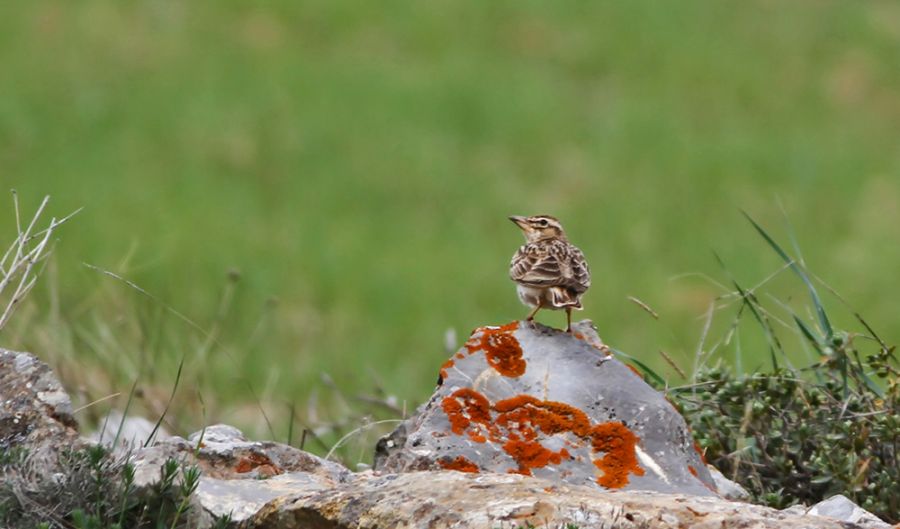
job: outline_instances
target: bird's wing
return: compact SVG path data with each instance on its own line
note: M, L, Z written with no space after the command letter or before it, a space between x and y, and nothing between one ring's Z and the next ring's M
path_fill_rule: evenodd
M571 272L570 277L571 284L566 284L579 292L584 292L591 286L591 279L590 270L586 260L582 252L576 246L571 246L572 253L569 260L570 264L569 268Z
M534 245L525 245L520 248L513 257L510 268L510 277L518 283L533 286L556 286L561 284L561 268L559 258L553 253Z

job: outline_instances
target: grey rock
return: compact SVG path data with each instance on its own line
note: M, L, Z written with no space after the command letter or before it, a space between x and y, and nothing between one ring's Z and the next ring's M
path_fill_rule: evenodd
M36 465L40 460L53 461L59 450L80 444L77 423L73 415L71 401L50 367L29 353L10 351L0 348L0 450L23 446L28 449L31 458Z
M440 471L425 471L400 474L359 473L347 482L326 490L310 487L271 500L254 515L245 519L243 527L264 527L268 529L370 529L387 527L422 528L456 528L537 527L560 528L572 523L582 529L671 529L689 527L696 529L779 528L840 529L845 525L823 517L790 515L770 508L728 501L714 496L679 495L640 491L608 491L593 485L580 486L554 483L546 480L512 474L480 474Z
M813 515L824 516L855 524L868 529L890 528L890 525L871 513L862 508L846 497L842 495L835 495L814 505L808 509L807 513Z
M154 440L165 440L171 436L163 426L156 428L156 424L142 417L134 416L125 416L118 410L111 410L100 424L100 429L92 433L88 438L91 442L101 444L116 451L123 452L143 446L153 434Z
M548 327L517 322L501 327L477 328L467 342L441 369L441 383L422 410L380 441L376 451L375 469L387 472L405 472L445 468L472 472L517 473L543 478L552 482L615 489L680 493L706 496L715 494L714 482L696 450L685 421L663 395L646 384L636 372L611 356L588 320L574 325L572 335Z
M248 440L238 428L225 424L216 424L199 431L192 433L188 438L189 442L196 443L202 441L209 443L223 444L224 443L237 443L248 442Z
M718 469L711 465L706 466L714 482L717 492L724 498L737 501L747 501L751 498L749 492L739 484L725 477Z
M173 459L185 465L197 465L205 478L212 478L220 480L265 479L291 472L306 472L334 482L344 481L351 472L345 467L293 447L272 441L254 442L248 441L238 429L227 425L216 425L191 435L188 440L176 436L157 442L150 447L135 449L129 458L135 468L135 483L143 488L159 480L159 470L168 459Z
M329 490L337 484L333 481L320 475L303 472L281 474L266 480L226 480L202 477L195 493L197 503L202 509L206 523L210 525L214 519L229 516L234 523L242 523L252 517L268 502L280 497L301 494L314 494Z

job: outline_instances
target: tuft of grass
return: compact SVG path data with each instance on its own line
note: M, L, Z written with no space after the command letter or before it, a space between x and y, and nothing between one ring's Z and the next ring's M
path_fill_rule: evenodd
M14 313L22 304L26 296L34 287L47 259L51 255L53 248L52 244L54 232L64 223L77 213L80 209L67 216L60 219L53 217L45 227L41 228L39 224L51 197L45 196L31 218L22 219L17 192L12 190L13 209L15 218L16 235L0 258L0 330L1 332Z
M900 490L900 373L894 347L888 346L858 313L852 313L863 329L849 332L835 326L815 288L813 278L802 263L790 256L750 215L746 216L768 245L802 281L807 292L811 322L786 302L771 296L767 303L752 289L744 289L732 278L736 297L741 303L728 330L736 329L747 307L769 343L772 362L771 370L737 373L721 361L711 366L700 364L690 384L668 390L694 431L694 436L709 462L750 491L754 500L780 509L796 503L812 504L839 493L893 524L900 520L900 499L893 491ZM776 354L786 360L790 357L779 334L787 332L800 339L793 343L809 345L817 360L801 368L777 361ZM739 338L733 341L739 356L741 352ZM728 333L720 344L734 338Z
M30 529L37 527L52 529L150 529L191 527L190 497L198 485L200 473L198 468L170 459L162 465L160 480L148 490L140 491L134 487L134 467L127 462L127 456L115 455L100 445L61 450L54 461L33 461L25 451L0 456L0 523L8 529Z

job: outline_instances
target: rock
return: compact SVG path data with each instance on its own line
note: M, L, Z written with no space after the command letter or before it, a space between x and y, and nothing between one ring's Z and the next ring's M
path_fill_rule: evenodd
M475 330L464 346L440 368L441 383L423 409L378 443L375 470L398 473L425 470L445 469L476 473L515 473L543 478L552 482L612 489L652 491L706 496L715 494L714 482L697 452L685 421L663 395L645 383L639 374L610 355L588 320L574 325L572 335L540 325L516 322L500 327L483 327Z
M140 447L153 435L155 440L164 440L171 436L163 426L156 428L156 424L142 417L132 416L124 416L119 410L111 410L100 424L100 429L91 434L88 438L91 442L100 444L121 452ZM112 446L115 441L116 447Z
M205 477L223 480L244 479L264 479L290 472L305 472L321 476L336 483L345 480L350 471L343 466L290 446L270 441L255 442L247 441L240 431L228 425L216 425L208 428L210 436L196 432L186 440L176 436L157 442L152 446L135 450L129 459L135 466L136 483L141 487L153 483L159 478L159 470L167 459L174 459L185 464L198 465Z
M264 527L268 529L371 529L384 527L429 528L456 527L460 528L533 527L562 528L571 523L580 529L673 528L691 527L695 529L766 528L790 527L816 529L836 529L844 527L840 522L815 516L797 516L764 507L732 502L713 496L691 496L647 492L607 491L595 485L580 486L554 483L541 479L513 474L470 473L446 471L425 471L401 474L360 473L347 482L327 490L311 487L270 501L255 515L244 522L244 527Z
M751 498L749 492L739 484L725 477L718 469L711 465L706 466L715 484L715 487L720 496L726 499L738 501L747 501Z
M199 523L205 527L211 526L214 519L228 516L236 524L244 523L258 512L265 504L274 499L299 494L308 494L323 493L335 487L335 482L323 476L305 472L294 472L280 475L264 480L240 479L226 480L202 477L195 493L195 505L199 505L202 512Z
M249 441L238 428L225 424L216 424L199 431L195 432L188 437L189 442L196 443L202 441L207 444L222 445L226 445L236 443L245 443Z
M836 495L816 504L807 510L808 514L820 516L824 516L855 524L868 529L888 528L891 526L873 514L860 507L848 498L842 495Z
M200 523L210 524L212 519L230 513L233 521L242 521L254 513L269 500L299 490L323 490L348 480L351 473L345 467L290 446L270 441L256 442L248 441L241 431L231 426L219 424L191 434L188 440L178 437L157 441L153 446L135 449L129 458L135 469L135 486L140 490L145 490L160 480L160 470L167 460L173 459L184 465L197 465L202 473L194 502L201 507Z
M33 463L45 460L50 464L60 449L80 444L77 423L73 415L71 401L49 366L31 354L0 349L0 451L16 447L26 448Z

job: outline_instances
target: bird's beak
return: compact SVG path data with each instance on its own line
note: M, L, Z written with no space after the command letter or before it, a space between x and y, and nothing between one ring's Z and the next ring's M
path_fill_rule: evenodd
M516 224L521 228L524 229L526 225L526 217L522 216L517 216L513 215L515 216L510 216L509 219Z

